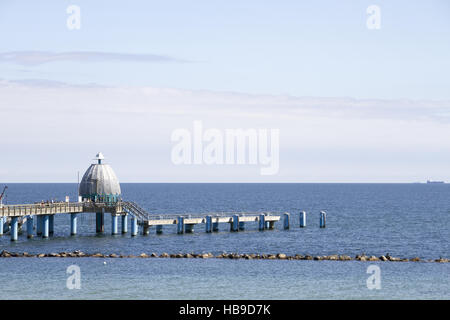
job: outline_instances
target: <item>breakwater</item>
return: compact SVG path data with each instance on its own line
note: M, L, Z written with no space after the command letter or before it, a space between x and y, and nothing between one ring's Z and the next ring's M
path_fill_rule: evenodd
M230 259L237 260L241 259L248 260L256 259L269 260L293 260L332 261L371 261L394 262L426 262L449 263L450 259L441 257L436 259L420 259L419 257L407 258L393 257L388 254L379 256L361 254L353 257L349 255L340 255L336 254L332 255L301 255L303 254L288 255L281 253L273 254L223 253L215 255L211 253L163 253L159 254L155 253L143 253L136 255L126 255L111 253L112 254L97 253L87 253L77 250L70 252L48 253L36 253L36 254L25 252L10 252L4 249L0 254L0 258L163 258L206 259L212 258L219 259Z

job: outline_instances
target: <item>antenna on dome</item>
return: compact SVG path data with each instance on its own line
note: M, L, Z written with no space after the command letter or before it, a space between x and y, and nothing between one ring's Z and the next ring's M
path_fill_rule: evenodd
M98 164L102 164L102 160L103 160L105 159L102 153L100 152L95 156L97 157L93 160L97 160L98 162Z

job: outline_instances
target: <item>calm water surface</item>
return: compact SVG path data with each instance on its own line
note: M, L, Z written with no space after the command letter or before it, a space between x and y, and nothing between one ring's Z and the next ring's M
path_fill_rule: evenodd
M153 228L150 235L133 238L128 235L110 236L110 216L105 217L105 235L95 235L95 219L93 214L83 214L79 221L79 236L69 237L69 216L57 215L55 219L55 236L49 239L27 239L23 233L17 243L11 243L8 236L0 237L0 249L31 253L76 250L92 253L96 252L120 254L198 252L274 253L323 255L336 253L353 255L361 253L377 255L389 253L394 256L429 258L449 257L450 219L450 185L400 184L122 184L123 198L137 202L151 213L200 213L226 211L265 211L290 212L292 229L284 231L280 222L273 231L258 232L256 224L247 224L245 232L229 233L227 225L221 225L220 233L206 234L202 226L198 226L193 234L177 235L174 226L166 227L162 235L156 235ZM309 261L247 261L171 259L94 259L9 258L0 260L0 276L3 280L0 298L55 299L67 298L120 299L285 299L402 298L450 299L450 264L424 263L381 263L382 290L368 290L366 284L368 263L357 262ZM74 200L76 192L76 184L9 184L7 203L27 203L55 198L62 200L67 194ZM78 265L81 269L82 287L79 291L66 289L66 268L72 264ZM307 228L298 229L298 213L301 209L307 211ZM319 229L319 210L327 210L327 228Z

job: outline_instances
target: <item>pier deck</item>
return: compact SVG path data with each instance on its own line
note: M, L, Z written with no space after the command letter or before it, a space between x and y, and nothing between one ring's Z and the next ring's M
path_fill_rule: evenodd
M219 231L219 224L229 224L231 231L244 230L245 222L258 222L259 230L274 229L274 223L280 220L283 214L284 220L284 229L289 229L289 213L257 212L215 212L200 214L150 214L133 202L120 201L112 203L84 202L71 202L43 203L12 205L4 205L0 207L0 235L10 230L11 240L16 241L18 237L18 231L26 221L28 239L33 237L35 229L37 235L46 238L53 234L54 226L54 214L66 214L70 217L71 235L77 235L77 217L79 213L87 212L96 213L96 232L100 233L104 232L104 213L111 213L112 235L118 234L119 217L121 216L122 224L122 233L128 233L128 215L131 219L131 235L136 236L141 226L143 235L148 235L150 227L155 226L157 233L162 233L163 226L177 225L177 233L192 233L195 225L204 224L206 232Z
M188 214L184 214L156 216L152 219L144 220L143 225L151 226L164 225L171 225L178 224L178 217L183 215L184 219L184 224L190 225L191 224L202 224L207 222L206 220L208 215L211 215L212 219L212 223L233 223L233 215L238 215L239 222L258 222L260 219L260 213L205 213L203 216L193 217ZM265 213L265 222L272 222L279 221L281 217L272 213Z
M55 203L45 203L9 205L3 205L0 209L0 217L21 217L29 215L42 215L65 214L71 213L92 212L96 212L104 210L104 212L117 213L122 213L122 204L117 204L111 205L99 203L63 202L59 202Z

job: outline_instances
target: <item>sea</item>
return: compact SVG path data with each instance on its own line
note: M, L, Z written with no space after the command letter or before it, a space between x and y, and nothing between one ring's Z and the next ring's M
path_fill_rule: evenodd
M111 218L105 213L105 234L95 234L95 213L81 213L78 223L78 235L70 237L70 216L65 214L56 215L54 235L47 239L37 238L27 239L26 232L20 233L18 242L11 242L9 235L0 236L0 249L12 252L45 253L80 250L87 253L94 253L138 255L142 253L247 253L320 255L343 254L354 256L360 254L379 256L389 254L396 257L429 259L450 258L450 184L333 184L193 183L121 183L123 199L137 203L151 214L194 214L224 212L265 212L290 213L290 230L284 230L282 221L276 223L274 230L258 231L257 223L246 223L244 231L230 232L228 224L221 224L219 232L206 234L203 224L196 226L192 234L177 235L175 226L165 226L161 235L151 228L149 236L111 235ZM385 262L278 260L95 258L0 258L1 299L237 299L450 299L450 263L422 262ZM72 200L77 199L77 184L45 183L10 183L7 190L6 204L30 203L51 200L63 201L67 195ZM74 265L79 270L78 287L69 285ZM378 287L369 285L374 266L378 269ZM327 212L326 228L319 228L319 214L322 210ZM299 214L306 210L307 224L305 228L299 228Z

